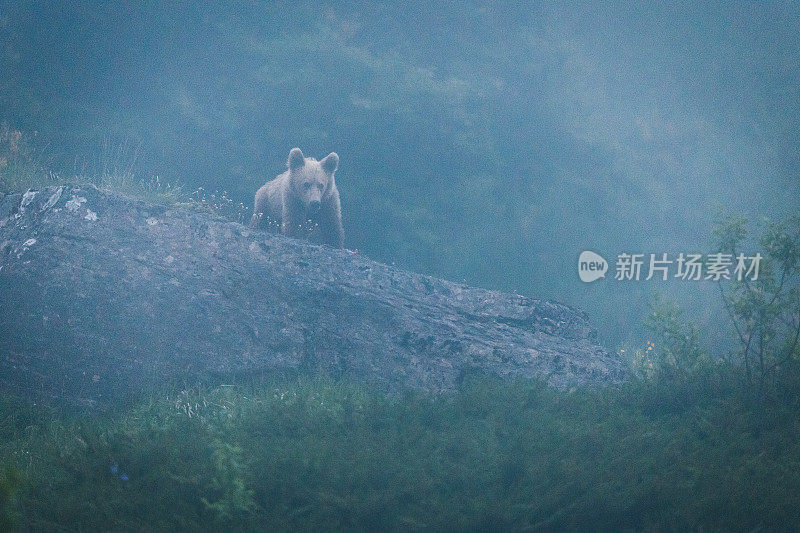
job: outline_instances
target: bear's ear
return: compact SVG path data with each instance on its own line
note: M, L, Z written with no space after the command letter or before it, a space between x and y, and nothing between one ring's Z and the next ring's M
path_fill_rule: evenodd
M287 163L288 169L293 170L302 167L306 163L302 151L298 148L294 147L290 152L289 157Z
M339 157L335 152L331 152L330 154L323 159L320 163L324 171L330 174L334 173L338 169Z

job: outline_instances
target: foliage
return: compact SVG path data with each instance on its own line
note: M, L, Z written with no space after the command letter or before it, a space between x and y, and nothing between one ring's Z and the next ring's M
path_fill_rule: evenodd
M658 346L655 352L657 356L657 365L655 369L661 376L671 380L682 379L691 374L699 371L710 362L709 356L700 344L700 333L698 327L683 317L683 312L675 302L666 301L656 294L650 302L650 312L645 318L645 324L655 335L656 343L648 343L647 351L653 351Z
M795 394L799 392L796 387L800 362L800 257L800 215L795 215L778 222L766 220L762 222L758 240L759 254L763 253L759 271L741 279L733 278L728 282L719 281L720 293L734 328L739 346L739 355L745 368L748 385L761 397L767 394L786 393L788 389L794 389ZM714 232L717 251L728 254L735 259L748 243L747 220L741 216L734 215L721 218Z
M665 404L675 388L663 381L635 381L620 389L557 392L537 382L505 382L476 376L454 394L435 396L412 392L391 396L353 383L306 378L156 394L132 407L107 414L58 412L9 400L0 407L0 454L10 460L24 479L12 509L28 529L58 529L59 525L81 530L218 530L565 529L788 529L800 523L800 438L797 411L783 406L754 410L730 380L712 384L689 377L682 383L696 400L674 411Z
M12 464L6 463L0 466L0 529L5 531L14 527L16 523L16 513L14 512L15 502L15 498L21 479L19 472Z

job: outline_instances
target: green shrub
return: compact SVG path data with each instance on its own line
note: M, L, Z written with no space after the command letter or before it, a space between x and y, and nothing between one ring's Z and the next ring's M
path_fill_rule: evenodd
M748 386L762 399L771 395L788 395L796 399L800 391L797 385L800 380L800 264L800 215L795 215L778 222L766 220L762 222L758 240L759 254L763 253L758 274L719 283L720 293L734 328L739 346L739 357L745 369ZM736 258L748 243L747 220L740 216L733 215L721 218L714 232L717 250Z
M619 389L558 392L536 382L508 382L486 377L470 378L457 393L441 395L412 392L391 396L357 384L320 379L276 380L240 387L201 388L153 396L135 406L111 413L63 413L4 401L0 410L0 455L7 457L26 481L9 507L25 528L52 530L64 525L80 530L190 530L581 529L789 529L800 524L800 425L796 410L776 403L762 409L747 402L740 389L723 380L713 386L689 373L677 388L666 380L634 381Z
M22 478L17 468L13 464L5 463L0 466L0 530L8 530L13 528L16 524L15 500Z
M682 311L676 303L665 301L656 295L650 303L650 312L645 321L646 326L654 333L657 342L648 344L648 350L654 350L658 354L657 369L661 376L673 380L685 379L689 375L708 368L710 361L708 353L701 347L699 330L696 325L684 319Z

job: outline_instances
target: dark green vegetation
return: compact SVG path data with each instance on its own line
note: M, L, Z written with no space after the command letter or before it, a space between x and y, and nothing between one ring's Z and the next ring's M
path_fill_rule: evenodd
M739 347L739 356L746 372L747 384L761 396L785 389L798 387L797 375L800 362L800 213L779 221L763 220L758 242L759 248L764 251L764 263L757 279L745 277L725 285L720 284L720 293L734 328ZM720 222L714 232L718 251L736 256L746 244L749 238L746 218L740 216L729 216Z
M476 378L454 396L431 397L420 394L389 398L355 385L319 379L281 381L172 393L105 415L65 414L4 399L0 405L0 454L8 464L0 478L2 523L25 529L125 530L138 529L301 529L305 530L590 528L723 529L791 528L800 524L800 419L797 402L756 407L731 373L717 372L679 384L668 381L637 382L618 390L557 392L534 383L502 383Z

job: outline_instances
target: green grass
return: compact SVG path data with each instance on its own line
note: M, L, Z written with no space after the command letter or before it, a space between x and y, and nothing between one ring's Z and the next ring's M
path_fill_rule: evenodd
M25 191L29 189L38 189L46 186L62 184L63 180L57 175L44 169L33 162L27 161L19 161L8 163L6 160L0 159L0 192L5 193L9 193Z
M242 223L249 221L251 208L229 197L225 191L208 193L201 188L189 193L179 184L163 180L158 176L145 179L138 177L129 169L113 167L104 168L98 173L74 175L66 175L53 172L32 160L17 159L0 165L0 193L12 193L40 189L44 187L61 185L74 186L93 185L104 191L118 194L158 205L174 205L178 204Z
M183 190L179 185L162 180L159 176L143 179L135 175L134 168L137 154L124 142L112 148L107 142L102 146L98 156L98 161L93 165L94 171L82 171L70 174L59 173L52 171L44 149L33 148L33 140L19 131L14 130L6 123L0 123L0 193L12 193L38 189L54 185L81 185L92 184L103 190L113 192L157 204L173 204L192 200L191 195Z
M637 382L618 390L558 392L536 383L506 383L478 378L453 395L436 396L414 393L391 397L355 384L305 378L162 394L134 406L106 414L61 413L5 397L0 408L0 455L7 464L0 477L0 523L35 530L113 530L228 529L233 530L534 529L591 528L697 530L720 529L793 529L800 525L800 424L796 406L752 406L731 379L717 376L687 383Z
M0 192L9 193L40 189L47 186L64 185L94 185L100 189L157 204L172 204L188 201L190 196L179 186L164 182L156 175L148 180L140 179L130 172L114 170L85 175L65 175L50 171L32 161L16 161L5 165L0 170Z

